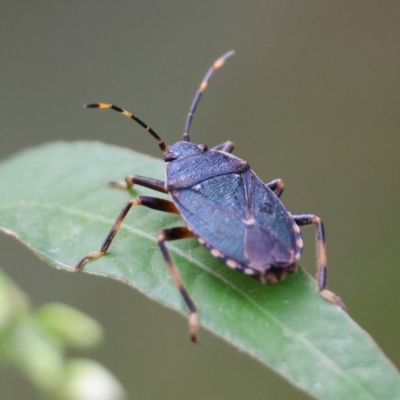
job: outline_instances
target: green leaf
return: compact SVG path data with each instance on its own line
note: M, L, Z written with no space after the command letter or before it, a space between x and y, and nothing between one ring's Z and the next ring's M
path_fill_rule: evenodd
M69 400L89 399L99 399L99 389L104 399L126 400L125 390L112 374L103 366L92 360L71 359L65 358L64 351L66 345L84 348L92 347L100 342L102 334L102 327L90 317L78 310L60 303L54 303L46 304L34 311L30 310L28 298L14 282L0 269L0 359L2 365L13 364L33 383L46 398Z
M301 270L281 283L265 286L227 267L192 239L167 244L188 290L199 308L201 325L259 360L314 397L325 399L400 399L400 380L399 374L370 337L345 312L321 298L316 288L314 279ZM89 252L98 249L123 206L130 197L129 193L107 187L106 180L121 179L132 173L163 179L163 162L128 150L98 143L54 143L26 151L0 165L0 228L17 237L49 264L57 268L71 271L78 260ZM125 282L163 304L187 315L187 310L169 275L155 239L156 234L160 229L184 224L180 217L150 210L143 207L135 207L126 218L107 255L86 265L84 271L111 277ZM134 194L155 195L151 190L135 186Z
M13 281L0 269L0 336L3 331L7 330L8 326L14 322L16 318L18 318L26 314L29 309L29 301L25 294L21 291Z
M103 331L101 325L94 319L82 312L74 308L61 303L49 303L44 305L34 312L34 316L49 336L67 346L78 348L89 348L98 346L101 342L103 338Z
M64 362L63 355L56 343L50 339L43 331L42 326L29 314L19 318L9 331L5 333L2 338L1 345L8 360L10 360L39 388L45 392L51 392L60 386L63 377L64 369Z

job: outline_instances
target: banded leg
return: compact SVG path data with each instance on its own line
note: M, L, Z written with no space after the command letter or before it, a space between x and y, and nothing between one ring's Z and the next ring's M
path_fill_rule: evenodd
M189 321L190 341L195 344L198 343L197 336L198 325L197 308L183 284L178 271L173 263L165 243L167 241L189 238L193 237L193 233L186 227L173 227L175 228L166 229L159 232L157 236L158 243L165 261L174 283L180 292L190 312Z
M274 192L279 199L284 190L284 184L282 180L278 178L268 183L266 183L266 186Z
M149 188L162 193L168 193L165 187L164 181L158 180L153 178L136 175L129 175L125 177L125 181L109 181L110 186L125 190L130 190L135 184Z
M301 214L297 215L292 215L297 225L302 226L313 224L315 224L317 229L317 245L317 271L316 278L319 290L322 296L346 310L346 308L341 298L334 293L326 289L327 271L327 260L325 242L325 234L324 227L323 223L319 217L313 214Z
M235 145L234 143L230 141L227 141L219 145L212 148L212 150L217 150L222 151L228 153L232 153L235 147Z
M183 141L190 141L189 132L188 134L190 128L193 116L202 95L208 85L210 80L216 71L223 66L227 58L228 58L234 54L234 51L229 51L214 62L212 66L207 72L201 83L199 88L196 93L193 100L188 114L186 119L183 137Z
M79 271L83 269L84 264L91 260L96 259L104 255L108 249L112 241L126 216L133 205L141 205L153 209L171 213L180 214L174 203L170 201L162 199L144 196L140 196L130 200L125 206L118 217L108 234L102 245L99 250L90 253L81 259L75 266L75 271Z

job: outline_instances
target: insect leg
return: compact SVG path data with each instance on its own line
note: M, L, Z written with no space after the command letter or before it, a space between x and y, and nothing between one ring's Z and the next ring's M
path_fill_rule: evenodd
M186 227L173 227L175 228L166 229L159 232L157 238L160 248L172 278L175 285L179 290L190 312L189 321L190 339L193 344L198 343L196 334L198 329L198 324L197 309L193 301L184 286L177 270L171 259L170 255L165 243L167 241L182 239L193 237L193 233Z
M219 145L212 148L212 150L216 150L223 151L228 153L232 153L235 147L235 145L234 143L230 141L227 141Z
M164 193L168 193L165 187L164 181L158 180L153 178L136 175L129 175L125 177L125 181L109 181L110 186L125 190L129 190L136 184L142 186Z
M276 179L268 183L266 183L266 186L274 192L278 198L281 196L284 190L284 184L282 180L283 179Z
M326 289L327 269L327 262L325 242L325 234L324 227L323 223L319 217L313 214L302 214L298 215L292 215L297 225L302 226L313 224L315 224L317 229L317 245L317 264L318 262L316 278L319 289L322 295L330 301L338 305L344 309L346 308L341 298L334 293Z
M82 270L85 263L91 260L96 259L104 255L108 249L112 241L126 216L133 205L140 205L145 206L149 208L167 212L171 213L180 214L174 203L170 201L162 199L144 196L139 196L129 201L122 210L120 214L112 227L102 245L99 250L90 253L81 259L75 266L75 270L78 271Z

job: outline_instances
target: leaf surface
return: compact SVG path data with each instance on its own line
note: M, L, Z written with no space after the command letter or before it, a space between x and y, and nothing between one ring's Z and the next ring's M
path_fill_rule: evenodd
M222 261L215 258L194 239L168 243L173 259L179 270L186 287L198 306L201 325L257 359L312 396L322 399L400 399L400 381L398 372L373 341L345 312L321 298L313 278L300 269L297 273L282 282L265 286L236 271L229 270ZM106 186L108 179L122 180L126 175L134 173L164 180L164 166L162 161L125 149L94 142L60 143L46 145L25 151L0 164L0 229L18 238L51 266L71 271L79 259L88 253L99 248L123 206L134 195L167 196L136 186L131 194ZM181 217L134 206L124 221L106 256L85 265L85 271L123 281L153 299L187 316L185 305L169 276L155 238L160 229L184 224Z

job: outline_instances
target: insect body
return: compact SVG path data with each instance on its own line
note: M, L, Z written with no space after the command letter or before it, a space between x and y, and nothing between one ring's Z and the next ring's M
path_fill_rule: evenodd
M338 296L326 289L326 257L323 221L313 214L290 215L279 199L284 189L283 180L277 179L265 184L253 172L247 162L232 155L234 144L228 141L208 150L206 145L190 143L189 130L193 115L201 96L215 71L220 68L233 53L232 50L219 58L209 70L196 93L188 115L182 140L168 147L154 130L133 114L112 104L98 103L85 106L91 108L110 108L127 116L142 125L157 141L166 161L166 181L135 175L127 176L124 182L110 182L113 186L129 190L135 183L172 196L172 201L153 197L141 196L132 199L125 206L114 224L100 249L89 254L79 261L74 269L81 270L86 262L102 256L108 249L123 220L133 205L140 205L157 210L182 215L187 225L163 230L158 233L157 240L170 273L190 311L189 324L191 341L196 344L198 325L197 310L195 304L186 290L168 252L165 242L173 240L195 237L216 257L223 259L230 268L236 269L263 282L280 280L286 275L294 272L303 246L299 226L315 224L317 228L317 283L322 295L338 305L345 307Z

